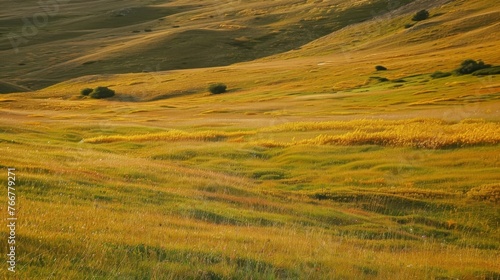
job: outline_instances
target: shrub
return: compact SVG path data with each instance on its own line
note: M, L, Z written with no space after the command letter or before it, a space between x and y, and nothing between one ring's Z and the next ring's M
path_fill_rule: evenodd
M480 76L491 75L495 75L500 74L500 66L493 66L495 67L491 67L478 70L473 73L474 76Z
M484 62L480 60L476 61L472 59L468 59L464 61L463 61L458 69L456 69L457 74L470 74L478 70L479 70L492 67L490 66L492 65L484 64Z
M452 75L453 74L449 72L445 72L437 71L430 75L433 79L435 79L447 77Z
M226 92L227 86L225 84L221 83L217 83L209 85L208 90L213 94L218 94Z
M87 96L94 90L91 88L85 88L80 91L81 95Z
M422 10L418 12L413 16L412 20L415 21L420 21L424 20L428 18L430 14L429 13L427 10Z
M111 97L115 95L115 91L112 90L106 87L97 87L90 93L90 97L93 98L98 99Z
M387 70L387 68L383 66L379 65L378 65L374 67L376 68L375 69L378 71L383 71Z

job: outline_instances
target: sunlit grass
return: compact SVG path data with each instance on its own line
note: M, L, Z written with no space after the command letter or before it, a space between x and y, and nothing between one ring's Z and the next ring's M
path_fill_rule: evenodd
M329 144L344 145L376 144L374 145L411 147L422 148L437 148L460 147L479 145L494 145L500 143L500 125L496 123L483 123L485 122L473 123L463 122L451 125L439 123L434 120L428 121L419 121L415 122L411 121L394 124L389 123L382 127L377 127L375 122L372 124L368 122L365 126L352 124L351 130L354 126L355 130L341 135L320 135L313 139L303 140L296 143L298 144L321 145Z
M266 147L286 147L294 145L370 145L393 146L436 149L440 148L461 147L483 145L494 145L500 143L500 125L495 122L487 122L483 120L464 120L458 123L451 123L435 119L416 119L391 121L387 120L365 120L318 122L309 122L287 123L254 131L237 132L211 131L188 132L176 130L157 133L138 135L101 136L85 139L85 143L108 143L122 141L138 142L149 141L222 141L228 139L232 142L245 142L244 136L259 136L258 133L276 133L295 132L292 141L259 140L252 143ZM301 133L311 131L332 131L332 134L321 134L313 138L299 140L295 140Z
M139 142L144 141L187 141L191 140L196 141L215 141L232 137L238 137L246 135L251 135L253 132L233 132L211 131L190 132L186 132L177 130L170 130L170 131L158 133L154 133L142 135L118 136L102 136L86 139L85 140L86 143L108 143L120 141L135 141Z
M112 141L81 142L77 140L63 141L59 133L55 134L18 130L15 135L26 135L18 144L8 144L2 150L2 157L17 167L22 185L20 200L23 218L19 234L23 249L19 270L27 278L52 274L78 278L91 276L98 278L202 278L211 277L247 279L264 277L278 279L329 278L367 278L384 279L408 277L497 277L499 272L495 265L498 259L498 187L494 161L487 158L496 152L495 144L438 149L376 145L319 145L308 143L265 148L253 143L255 137L281 139L283 135L320 132L342 133L356 129L378 132L411 125L459 133L458 128L476 125L483 128L496 123L478 120L453 123L430 119L396 121L384 120L359 120L340 122L311 122L291 123L231 133L224 129L167 134L160 132L127 135L123 128L116 128L120 135L106 134ZM199 135L243 136L244 141L233 142L221 137L217 142ZM36 147L38 153L27 156L21 147ZM52 147L51 141L64 145L64 153ZM83 135L78 126L70 130L77 135ZM463 160L469 156L476 160Z
M420 279L499 279L499 148L500 141L498 77L452 76L441 79L430 79L431 72L452 70L467 55L498 65L497 34L490 26L453 38L457 24L468 24L463 11L480 14L472 23L478 25L486 11L489 21L495 14L490 1L468 1L432 8L434 18L412 30L403 29L411 15L400 15L359 24L295 50L257 61L223 67L131 74L81 77L34 93L14 94L0 100L0 167L15 167L18 178L18 279ZM308 1L305 14L289 14L301 24L309 24L307 17L349 7L349 3L340 1L331 11L319 9L333 3ZM85 100L78 94L82 88L108 85L118 92L111 100ZM278 19L277 13L265 14L258 20L271 22L271 34L294 37ZM226 82L229 92L210 96L205 87L212 82ZM274 8L299 9L288 1L261 2ZM243 10L249 21L232 25L249 26L257 9ZM199 28L202 20L216 21L208 13L189 22ZM388 72L374 74L374 65L387 65ZM369 2L377 9L386 9L384 1ZM220 28L230 28L231 13L220 13L229 21ZM386 77L388 82L371 82L374 75ZM1 202L0 211L5 219L7 203ZM121 63L105 59L105 49L100 63ZM12 56L11 66L24 70ZM10 277L5 269L0 269L0 277ZM5 255L8 246L0 246L0 254ZM161 38L155 29L150 38ZM7 227L2 226L2 236L7 236ZM0 183L6 186L6 177L0 177ZM128 43L116 47L128 49ZM158 44L163 53L166 45Z

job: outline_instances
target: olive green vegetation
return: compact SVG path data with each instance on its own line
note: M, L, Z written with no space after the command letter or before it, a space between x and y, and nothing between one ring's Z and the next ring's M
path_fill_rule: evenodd
M95 90L91 88L85 88L80 91L81 95L86 96L87 96L93 92Z
M437 71L430 75L430 76L435 79L442 78L444 78L452 75L452 73L450 72L445 72Z
M491 67L485 68L478 70L477 70L472 73L472 75L477 76L481 76L496 75L500 74L500 66L493 66Z
M96 99L100 99L107 98L111 97L115 95L115 91L106 87L97 87L91 91L89 94L90 97Z
M486 69L491 67L491 65L487 64L485 64L482 60L476 61L472 59L467 59L462 62L460 66L456 71L459 74L472 74L477 71Z
M389 9L386 1L337 2L335 7L313 1L217 1L194 5L181 0L150 7L123 9L123 3L103 5L114 11L109 18L97 13L104 6L92 5L84 13L94 21L69 21L69 17L57 17L47 31L69 24L81 31L58 34L88 56L64 64L73 70L62 73L63 64L19 79L39 85L91 73L90 69L130 72L139 61L157 61L160 48L173 57L172 64L186 62L184 70L83 76L37 91L0 96L0 164L5 173L0 183L7 186L7 167L16 168L17 246L16 275L8 271L5 263L0 276L23 279L500 279L500 205L499 146L500 142L499 83L493 67L475 71L472 75L435 74L438 70L457 69L468 57L499 65L497 20L498 6L492 1L453 1L420 8L417 2L402 9ZM200 33L215 55L219 50L214 42L245 51L233 53L236 61L248 61L260 50L276 43L275 56L222 67L196 68L210 64L190 62L184 55L207 47L195 39L191 49L182 40ZM80 95L81 88L111 87L116 95L98 100ZM406 29L404 25L421 9L429 9L431 17ZM210 94L206 88L220 80L230 86L230 94ZM43 31L38 40L32 40L25 51L52 43ZM85 33L101 39L72 42L70 37ZM80 5L61 5L61 12L79 14ZM138 40L121 46L117 41L126 33ZM2 221L7 219L7 195L0 203ZM163 41L165 29L186 32ZM161 43L176 39L180 44L166 51ZM150 26L147 15L166 18ZM272 27L266 37L257 37L260 28ZM381 78L373 65L388 67ZM7 255L7 243L0 247L0 255ZM283 39L311 41L287 44ZM233 36L228 42L221 39L221 33ZM312 31L312 39L296 36ZM7 226L3 226L0 235L8 237ZM144 56L139 55L145 45L150 47ZM101 52L96 52L90 44L97 43ZM37 56L26 57L37 65ZM324 22L336 22L324 28Z
M226 92L227 88L227 86L225 84L221 83L216 83L209 85L208 90L213 94L220 94Z
M428 19L430 15L428 11L426 10L421 10L414 15L412 19L414 21L420 21Z

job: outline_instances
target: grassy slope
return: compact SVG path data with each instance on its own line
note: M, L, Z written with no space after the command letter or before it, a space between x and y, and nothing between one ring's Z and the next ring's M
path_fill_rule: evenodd
M437 70L452 70L467 56L494 64L500 62L495 47L498 38L497 23L482 15L499 13L492 1L455 1L430 11L440 15L405 30L403 26L410 21L411 12L397 9L392 16L348 27L293 51L260 60L223 67L120 75L83 76L34 93L5 95L0 101L3 116L0 120L2 167L13 166L18 170L21 226L18 232L20 247L19 275L24 279L38 276L76 278L188 278L209 279L228 278L373 279L430 278L497 279L499 274L498 144L441 149L414 148L403 145L278 145L314 138L321 134L338 135L357 129L372 131L397 129L391 121L426 117L447 121L439 126L428 125L439 138L449 134L454 123L470 118L481 119L465 121L482 130L483 125L496 127L490 135L497 144L499 83L497 77L455 76L433 80L428 75ZM78 94L81 87L105 85L117 89L117 96L109 100L82 99ZM197 135L204 131L229 136L209 140L160 138L151 136L174 128ZM229 84L230 93L216 96L206 95L206 84L219 81ZM342 128L314 123L334 120L355 120ZM91 143L90 139L103 136L121 140ZM385 76L392 81L377 84L370 76ZM309 122L297 129L280 123ZM389 67L388 72L374 72L377 63ZM467 135L474 137L485 131L472 131ZM355 122L367 118L363 125Z
M265 3L261 1L205 1L201 4L194 4L190 1L111 1L94 0L82 2L73 1L45 9L49 15L44 23L43 17L35 17L40 23L31 28L22 18L32 19L34 15L44 14L44 7L32 1L24 4L8 3L4 12L0 12L0 20L5 26L0 32L0 56L4 61L1 79L9 78L18 83L36 89L72 78L90 74L122 73L205 67L232 64L291 50L349 24L372 18L372 10L379 10L387 5L384 0L352 7L342 1L331 1L324 3L284 0ZM19 44L19 53L14 53L10 38L14 34L23 36L12 41ZM411 1L405 0L398 5Z

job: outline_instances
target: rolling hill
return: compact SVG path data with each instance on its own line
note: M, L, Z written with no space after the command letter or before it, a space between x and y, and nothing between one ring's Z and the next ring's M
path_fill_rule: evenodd
M450 38L463 44L476 38L486 41L482 34L487 34L492 41L484 43L490 48L495 45L498 13L488 2L467 3L471 11L452 10L461 2L451 1L396 1L359 1L354 5L344 1L292 1L288 0L269 3L232 1L206 1L196 6L187 1L124 1L61 2L53 7L39 4L35 1L24 1L25 4L9 3L0 15L3 28L1 35L0 56L4 59L0 79L36 89L69 79L90 74L109 74L194 68L229 65L237 62L248 61L297 49L324 36L322 40L307 46L313 56L335 52L345 52L355 45L361 45L363 40L371 40L365 48L377 50L397 50L398 46L417 45L435 40L452 44L444 38ZM411 15L423 7L433 9L433 19L404 31L403 25L410 22ZM304 56L308 51L297 50L297 56ZM434 52L447 46L431 47ZM446 28L440 29L440 22L445 22ZM450 11L441 15L440 9ZM470 21L465 28L459 27Z
M3 220L16 216L16 273L8 272L6 263L0 274L5 279L428 279L499 279L500 163L500 85L498 74L460 75L452 73L466 59L481 60L494 66L500 65L499 43L500 5L491 0L339 1L304 0L250 1L147 1L64 0L44 2L32 1L4 1L0 15L0 93L0 164L6 172L0 179L4 186L15 181L15 189L0 204ZM94 99L80 94L81 89L105 86L117 91L112 98ZM229 86L224 94L209 94L207 85L220 82ZM430 12L430 18L416 22L411 17L424 8ZM15 201L15 214L8 214L8 200ZM7 255L12 249L0 245L0 254ZM4 225L1 236L12 235Z

